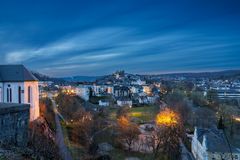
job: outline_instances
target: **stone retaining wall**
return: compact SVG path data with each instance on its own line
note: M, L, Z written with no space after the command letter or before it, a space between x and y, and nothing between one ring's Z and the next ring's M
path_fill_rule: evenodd
M30 105L26 104L14 104L0 103L0 143L5 144L10 144L20 146L26 146L28 141L28 136L29 122L30 116L29 111Z

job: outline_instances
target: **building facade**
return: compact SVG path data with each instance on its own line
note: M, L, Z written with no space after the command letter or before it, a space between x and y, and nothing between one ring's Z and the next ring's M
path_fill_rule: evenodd
M192 139L192 151L193 155L196 160L228 160L232 159L236 160L240 160L240 153L237 149L232 146L231 145L231 150L222 131L217 129L207 129L195 128L194 135Z
M33 76L31 72L30 72L22 65L0 65L0 102L9 103L30 104L30 121L32 121L39 117L39 93L38 82L37 78Z
M86 101L88 101L90 96L90 91L89 87L85 86L80 86L76 87L76 95L77 95Z
M123 107L126 106L131 108L133 103L132 104L132 100L128 98L120 98L117 100L117 104L119 107Z

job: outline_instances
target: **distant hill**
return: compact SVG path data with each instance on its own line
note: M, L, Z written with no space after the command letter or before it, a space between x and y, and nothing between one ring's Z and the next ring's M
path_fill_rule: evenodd
M37 72L31 71L34 76L40 81L51 81L55 83L56 84L65 84L66 82L66 81L60 78L49 77L49 76L42 74Z
M37 72L31 71L32 74L40 81L50 81L51 78L50 77L43 74Z
M75 82L93 82L97 80L99 78L101 78L101 76L80 76L66 77L58 78L52 77L36 72L32 71L32 74L40 81L52 81L56 83L60 83Z
M173 78L184 77L188 79L189 78L200 78L219 79L239 79L240 81L240 70L225 70L227 71L208 72L190 73L174 73L168 74L150 75L137 75L139 76L160 78L169 77ZM34 76L40 80L41 81L52 81L56 83L66 83L85 82L94 82L97 80L105 79L108 77L112 77L112 75L102 76L77 76L58 78L50 77L40 73L36 72L32 72Z
M240 79L240 70L228 70L224 71L210 72L189 73L181 73L165 74L159 75L157 76L164 77L177 77L194 78L202 78L219 79Z

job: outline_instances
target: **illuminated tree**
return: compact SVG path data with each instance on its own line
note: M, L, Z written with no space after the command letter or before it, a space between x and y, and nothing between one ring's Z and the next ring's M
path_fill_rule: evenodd
M138 138L138 134L139 136L140 132L137 125L133 123L130 122L128 117L122 116L118 119L117 124L117 128L120 135L119 134L119 139L120 143L122 143L126 145L127 145L128 150L130 151L132 146L135 140L136 141Z
M183 132L183 128L182 121L178 113L168 108L165 108L157 115L155 123L156 123L156 127L154 132L153 133L150 141L155 157L156 157L161 153L165 154L169 159L177 159L180 154L180 138L182 138Z
M156 116L156 125L159 126L176 126L180 120L180 119L179 115L175 112L169 109L170 108L166 108Z

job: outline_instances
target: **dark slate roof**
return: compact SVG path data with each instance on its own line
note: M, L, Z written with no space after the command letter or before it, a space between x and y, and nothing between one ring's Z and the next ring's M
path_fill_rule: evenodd
M118 90L127 91L130 89L126 86L114 86L114 90Z
M38 80L31 72L26 69L24 65L0 65L0 82L15 82L32 81L38 81Z
M119 101L133 101L128 97L121 97L116 99Z
M205 136L207 141L206 142L207 150L211 152L217 152L228 153L230 152L230 148L229 147L225 136L222 130L219 130L215 128L207 129L197 128L197 137L198 140L202 145L203 141L203 137ZM239 153L238 152L235 147L231 146L232 152L237 153Z

